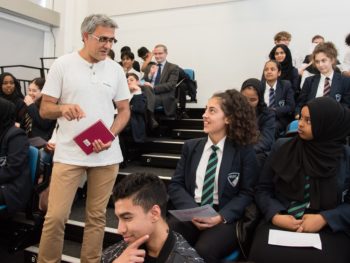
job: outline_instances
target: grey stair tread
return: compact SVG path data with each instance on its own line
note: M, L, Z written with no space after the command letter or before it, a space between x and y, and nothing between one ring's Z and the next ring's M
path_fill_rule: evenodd
M143 166L138 162L128 163L127 167L120 169L120 173L126 174L138 172L153 173L161 177L166 177L170 178L172 177L174 173L174 169L166 168L153 167Z
M180 139L166 138L155 138L151 140L152 143L156 143L173 144L178 144L183 145L185 141Z
M193 132L204 133L204 131L199 129L190 129L181 128L177 129L172 129L172 131L178 131L189 132Z
M64 243L62 255L62 262L76 263L80 263L80 257L81 243L76 242L68 240L64 240ZM38 252L38 244L33 246L32 246L24 250L27 252L31 252L29 253L37 254Z
M143 154L140 156L145 157L162 158L176 159L180 159L181 155L177 154L167 153L146 153L148 154Z

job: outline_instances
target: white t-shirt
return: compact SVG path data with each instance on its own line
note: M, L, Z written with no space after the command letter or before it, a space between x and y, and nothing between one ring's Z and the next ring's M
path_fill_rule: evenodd
M54 161L68 164L93 167L94 166L103 166L122 162L123 158L119 144L119 139L116 138L109 149L98 153L92 153L87 156L73 140L75 136L100 119L105 123L107 127L111 127L114 120L114 108L112 100L119 101L129 99L130 95L124 71L119 64L109 59L104 60L94 64L88 62L80 56L78 52L62 56L55 61L51 67L44 87L42 93L57 98L59 104L78 104L85 113L86 117L78 121L77 120L69 121L62 117L57 119L59 127L57 132L56 147L54 155Z

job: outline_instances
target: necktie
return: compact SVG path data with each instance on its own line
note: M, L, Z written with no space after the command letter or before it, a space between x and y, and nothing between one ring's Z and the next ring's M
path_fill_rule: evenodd
M303 215L310 201L310 189L309 176L306 176L305 178L304 195L304 199L302 202L298 201L292 201L288 210L287 209L288 214L292 215L297 219L301 218Z
M162 64L158 64L157 67L158 65L158 69L154 84L155 85L159 84L161 76L161 70Z
M30 136L31 135L32 127L32 119L28 113L26 113L24 117L24 128L26 132L27 136Z
M328 96L330 92L330 86L331 88L330 82L330 78L326 77L325 80L323 94L323 96Z
M269 95L269 107L275 107L275 92L273 88L270 88Z
M214 191L215 177L218 159L216 151L220 148L216 145L212 145L211 148L212 148L212 152L209 158L209 159L206 170L203 186L202 191L201 204L202 206L207 204L212 205L213 203Z

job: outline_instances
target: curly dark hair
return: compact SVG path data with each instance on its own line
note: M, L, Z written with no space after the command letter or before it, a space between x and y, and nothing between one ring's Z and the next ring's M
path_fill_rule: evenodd
M131 198L134 205L137 205L143 208L144 212L148 212L154 205L158 205L161 210L161 215L163 219L166 219L167 193L165 185L157 175L150 173L139 173L141 172L127 175L115 187L113 191L113 198L115 203L120 199Z
M231 90L226 90L225 92L217 93L212 96L214 98L219 98L221 103L221 108L229 121L229 125L227 127L227 137L235 144L244 146L256 143L258 135L257 132L257 124L255 110L252 108L247 100L239 91L233 89Z

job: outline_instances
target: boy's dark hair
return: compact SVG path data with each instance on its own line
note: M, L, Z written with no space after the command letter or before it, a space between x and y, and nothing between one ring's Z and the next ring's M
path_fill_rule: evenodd
M122 52L121 55L121 59L122 61L124 57L125 58L129 59L134 60L134 54L130 51L124 51L126 52Z
M126 73L126 78L128 78L130 76L134 77L136 80L139 80L139 77L134 73Z
M137 52L138 52L138 57L142 58L143 59L147 54L148 52L149 54L149 50L145 47L140 47L142 48L139 48Z
M110 48L108 55L113 61L115 58L115 54L113 50L111 49Z
M161 210L161 215L164 220L166 219L167 193L166 188L164 184L159 177L153 174L149 173L135 173L125 176L115 187L113 191L113 198L115 203L120 199L131 198L134 205L141 206L145 212L148 212L154 205L158 205Z
M346 45L350 46L350 33L346 36L345 41Z
M128 46L123 46L120 51L122 53L127 52L127 51L131 52L131 48Z

